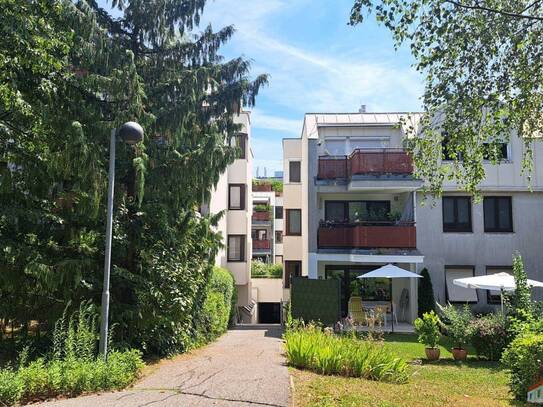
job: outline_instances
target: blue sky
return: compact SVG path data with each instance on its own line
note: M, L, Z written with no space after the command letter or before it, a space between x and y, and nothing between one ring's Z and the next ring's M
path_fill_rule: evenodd
M349 12L354 0L210 0L205 8L201 26L211 23L215 31L226 25L235 25L237 32L221 52L227 59L242 56L252 60L252 74L269 73L270 85L261 91L252 114L252 148L254 155L254 173L259 166L261 176L265 166L269 176L275 170L282 170L281 157L281 139L285 137L299 137L305 112L356 112L361 104L365 104L368 111L401 111L418 110L420 105L419 98L422 92L422 80L411 66L412 60L407 49L394 50L390 33L385 28L377 26L372 15L363 25L355 27L347 26Z

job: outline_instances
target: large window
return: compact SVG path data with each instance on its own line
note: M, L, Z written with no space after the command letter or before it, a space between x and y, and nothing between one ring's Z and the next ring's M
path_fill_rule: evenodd
M227 258L229 262L245 262L245 235L228 235L227 248Z
M287 235L301 235L301 209L287 209L286 211Z
M283 219L283 206L275 206L275 219Z
M486 266L486 274L489 275L505 272L511 274L512 272L512 266ZM493 290L486 290L487 294L487 304L501 304L501 292Z
M478 301L477 292L475 289L465 288L454 284L453 280L461 278L474 277L474 268L471 266L445 266L446 288L446 297L448 302L455 303L475 303Z
M239 148L240 152L237 158L242 159L246 159L246 145L247 135L243 133L241 133L231 137L230 142L230 146Z
M349 222L372 221L383 221L389 219L390 207L390 201L326 201L325 206L325 220L333 222Z
M284 264L284 288L290 288L292 278L301 276L301 271L302 265L301 261L285 261Z
M245 210L245 184L229 184L229 210Z
M512 201L511 197L484 197L483 206L484 204L484 220L485 232L513 232L512 215Z
M471 198L463 196L450 196L448 197L443 197L442 205L443 207L443 232L472 232L471 211Z
M299 161L290 161L289 164L289 182L293 183L294 182L301 182L301 162Z

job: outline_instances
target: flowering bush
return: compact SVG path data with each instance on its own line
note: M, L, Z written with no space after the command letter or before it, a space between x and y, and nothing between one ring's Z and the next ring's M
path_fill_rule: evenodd
M478 356L483 357L489 360L499 360L505 348L510 341L506 318L501 314L492 314L479 317L472 320L470 329L472 334L472 338L471 342L475 349Z

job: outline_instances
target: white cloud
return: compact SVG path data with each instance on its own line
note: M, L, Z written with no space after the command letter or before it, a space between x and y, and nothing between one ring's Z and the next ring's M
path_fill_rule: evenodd
M274 130L279 131L277 132L287 133L292 137L292 134L299 135L303 124L302 119L298 120L284 118L284 117L269 115L260 110L260 109L252 109L251 118L252 127L255 128Z

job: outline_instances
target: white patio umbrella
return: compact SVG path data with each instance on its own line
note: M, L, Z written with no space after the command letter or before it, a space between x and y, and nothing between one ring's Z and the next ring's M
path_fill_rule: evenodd
M477 289L482 289L496 291L500 291L501 295L501 309L503 314L503 291L513 291L516 287L513 275L503 272L499 273L466 278L454 279L453 284L466 288ZM528 279L527 282L530 287L543 287L543 282Z
M359 276L357 278L361 279L364 278L385 278L389 279L402 278L422 278L422 276L391 264L388 264L377 269ZM392 330L392 334L394 331L394 313L392 297L392 291L391 293L391 298Z

